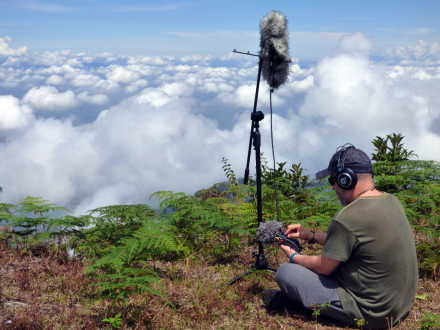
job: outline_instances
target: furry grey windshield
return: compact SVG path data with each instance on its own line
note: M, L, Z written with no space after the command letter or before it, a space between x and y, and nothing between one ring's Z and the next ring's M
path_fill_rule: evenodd
M275 236L279 231L283 232L282 228L284 224L275 220L271 220L273 221L268 221L261 224L258 229L256 235L257 235L257 239L264 244L270 244L275 242Z

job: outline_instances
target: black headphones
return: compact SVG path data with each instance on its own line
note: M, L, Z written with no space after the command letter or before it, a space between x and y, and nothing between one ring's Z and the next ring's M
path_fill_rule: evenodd
M354 189L358 181L357 175L353 170L349 168L344 165L346 154L348 149L352 147L355 148L354 145L348 143L343 146L338 148L337 151L339 150L336 179L337 185L341 188L345 190L349 190Z

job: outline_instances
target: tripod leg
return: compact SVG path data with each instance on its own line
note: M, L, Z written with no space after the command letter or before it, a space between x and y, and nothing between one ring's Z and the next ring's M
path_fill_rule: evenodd
M249 172L249 167L251 154L252 144L252 136L254 129L254 120L252 123L250 136L248 152L246 170L245 168L244 183L246 185L248 184ZM255 95L253 113L256 113L258 98L259 89L261 73L263 61L260 58L259 64L259 68L256 86L256 91Z
M250 271L248 271L244 273L240 276L222 285L216 288L218 289L228 285L231 285L238 281L242 279L246 276L252 273L253 270L255 270L255 268Z

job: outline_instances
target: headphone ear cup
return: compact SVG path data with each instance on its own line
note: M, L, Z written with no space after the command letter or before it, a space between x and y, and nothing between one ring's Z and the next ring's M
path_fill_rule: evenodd
M345 190L349 190L353 189L356 185L358 181L358 180L357 176L355 172L349 168L344 168L344 170L337 175L337 183L339 187Z

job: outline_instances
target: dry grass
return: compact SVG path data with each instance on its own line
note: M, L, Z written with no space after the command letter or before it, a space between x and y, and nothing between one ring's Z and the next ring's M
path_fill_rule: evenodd
M95 278L83 276L83 272L87 265L78 260L70 260L65 254L43 253L38 257L28 252L22 255L18 250L0 247L0 282L2 305L0 311L0 329L111 329L110 323L103 323L102 319L114 316L120 312L123 316L123 329L279 329L347 329L325 317L319 317L317 325L311 314L284 312L276 313L267 311L262 305L260 294L265 288L276 287L273 272L263 271L249 276L236 284L218 289L216 287L242 273L245 269L239 269L237 265L251 268L255 260L250 257L252 248L243 249L240 253L229 259L205 260L197 255L191 262L184 287L186 262L175 263L156 262L157 270L163 280L164 290L174 308L162 298L148 294L132 296L127 303L107 300L99 301L91 299L89 286L95 282ZM417 300L407 319L395 329L417 329L424 312L439 314L440 298L440 285L429 278L419 280L418 295L424 296L426 300ZM3 307L5 301L16 301L24 303L29 307ZM277 267L277 263L272 253L265 253L271 265ZM286 261L279 255L280 262Z

